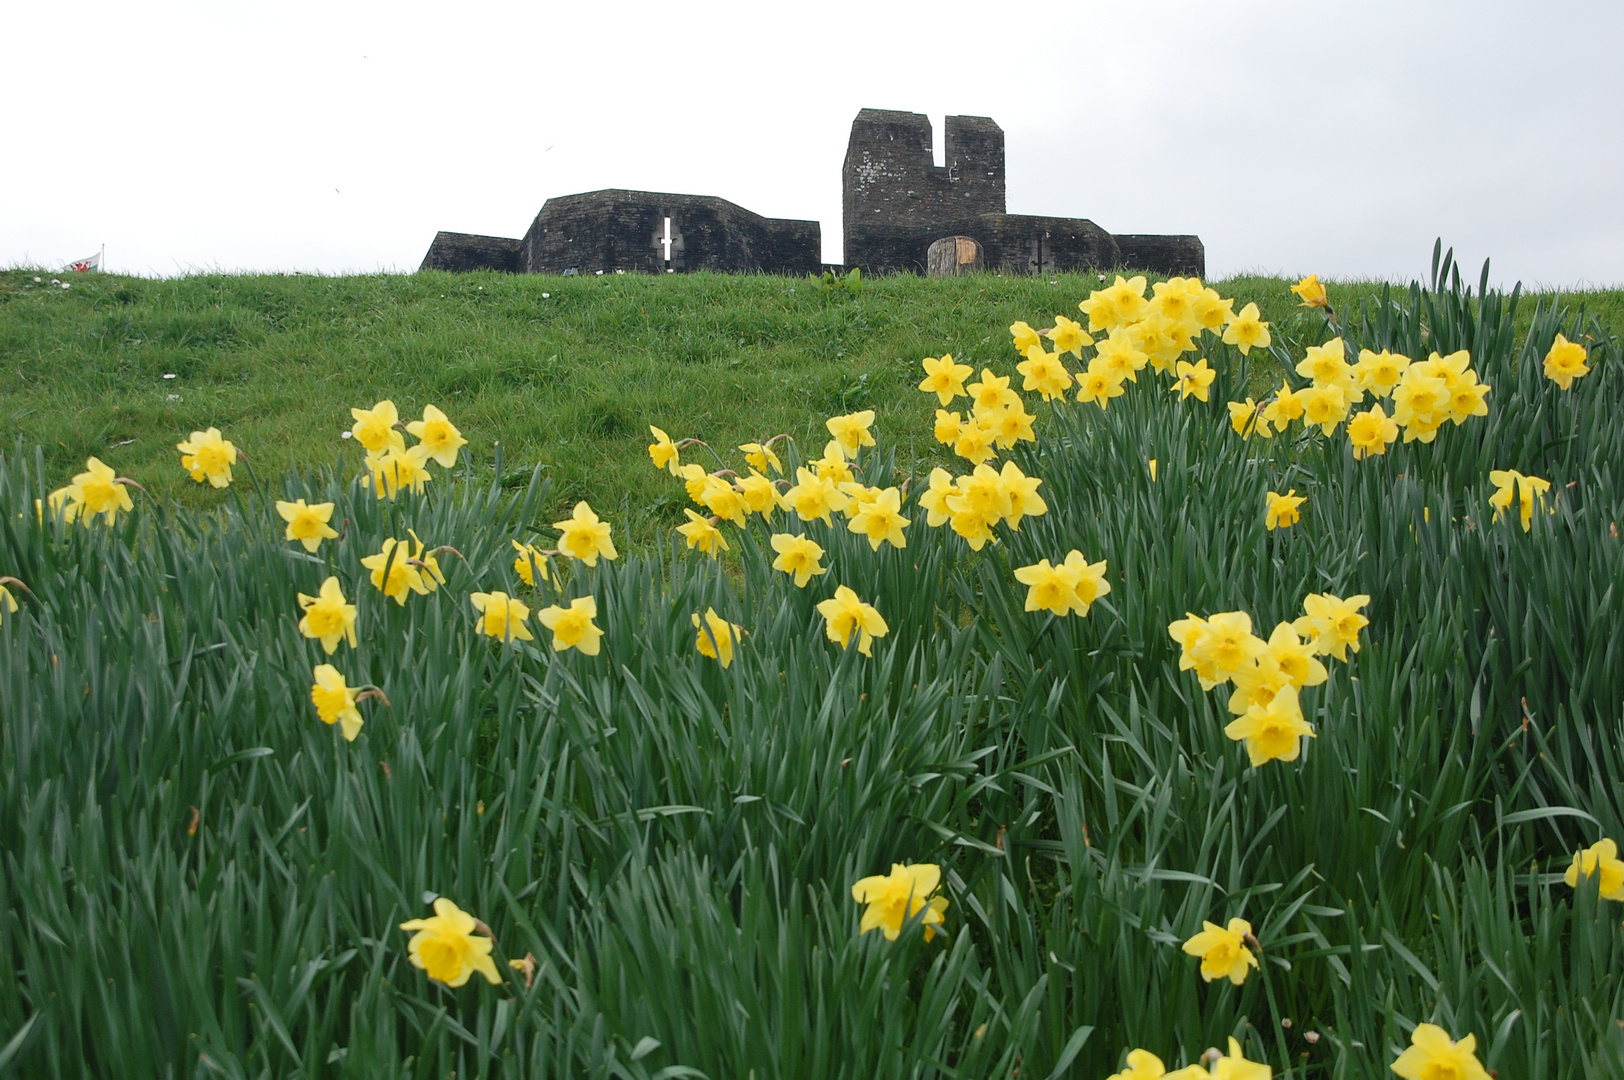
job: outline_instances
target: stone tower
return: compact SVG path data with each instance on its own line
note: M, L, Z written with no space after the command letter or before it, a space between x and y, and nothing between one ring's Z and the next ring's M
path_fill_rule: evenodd
M869 273L924 272L930 243L947 236L967 236L981 243L988 269L1006 273L1046 273L1068 270L1128 267L1170 274L1203 274L1204 248L1195 236L1113 236L1089 220L1007 214L1006 208L1004 131L989 117L948 116L943 127L945 165L934 165L931 123L924 114L863 108L853 123L843 170L844 261Z

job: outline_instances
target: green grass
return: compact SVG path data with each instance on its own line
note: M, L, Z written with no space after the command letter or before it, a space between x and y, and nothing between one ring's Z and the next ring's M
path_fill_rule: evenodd
M51 294L10 273L0 291L9 419L24 448L0 459L0 568L33 590L0 625L0 952L0 1075L306 1077L1102 1078L1140 1046L1178 1067L1233 1036L1281 1076L1382 1078L1419 1021L1477 1035L1479 1057L1502 1078L1624 1076L1624 936L1619 905L1560 882L1573 850L1624 830L1624 648L1620 636L1624 358L1604 327L1565 305L1440 289L1334 289L1350 342L1419 355L1465 347L1492 392L1490 416L1355 463L1343 436L1241 441L1223 404L1331 332L1270 279L1224 284L1276 320L1277 350L1245 358L1206 338L1218 377L1210 403L1180 402L1149 371L1114 404L1041 409L1038 443L1014 454L1050 506L977 555L911 503L907 548L876 551L845 529L775 520L825 545L831 572L802 591L768 567L767 528L730 529L728 564L674 549L662 524L681 512L682 486L646 462L646 422L723 445L784 429L810 440L830 411L872 405L880 412L865 477L889 484L934 455L916 362L945 350L1010 371L1005 325L1070 311L1088 282L881 280L846 298L778 279L94 279ZM1184 613L1245 609L1264 632L1318 591L1371 596L1363 648L1303 696L1316 736L1299 761L1254 768L1223 733L1225 692L1202 693L1165 629ZM473 468L385 504L355 485L356 451L337 441L349 407L388 393L404 408L441 403L480 450ZM307 695L320 648L297 634L295 598L331 573L360 607L360 644L331 658L352 682L382 687L354 744L316 720ZM623 557L532 592L516 582L509 543L551 520L567 489L589 497L625 538ZM438 893L490 924L505 984L442 988L410 965L400 924ZM494 588L541 604L592 594L606 632L600 657L498 644L475 633L466 595ZM899 861L943 865L946 937L858 935L851 883ZM91 452L150 487L116 528L36 525L32 500L64 482ZM1108 561L1112 591L1084 619L1025 612L1013 569L1075 549ZM371 587L357 560L407 529L460 550L440 590L397 606ZM1178 942L1234 915L1256 927L1263 965L1241 987L1203 982ZM184 479L171 444L210 422L246 447L256 468L223 494ZM815 604L843 583L877 606L891 627L868 659L826 641ZM1489 468L1546 476L1557 496L1530 532L1489 518ZM272 499L333 499L346 535L312 555L282 541ZM1593 339L1592 373L1564 394L1541 377L1539 360L1556 330ZM730 670L696 655L690 615L711 605L749 631ZM1264 491L1308 494L1302 523L1266 532ZM570 360L533 384L502 376L555 353ZM1616 295L1577 297L1616 327ZM529 953L538 966L530 989L504 963Z
M971 363L1010 368L1007 324L1068 313L1098 280L1087 274L1050 279L975 277L943 282L896 276L866 281L859 296L827 292L804 280L724 275L556 277L437 273L328 279L305 276L200 276L161 280L74 274L70 291L34 283L31 271L0 271L0 430L45 449L48 468L64 480L95 454L158 495L203 508L216 501L180 471L174 445L194 429L219 426L268 478L292 468L357 467L360 450L339 439L352 407L391 397L406 417L436 403L463 429L475 467L489 470L499 440L508 483L523 483L538 463L552 482L551 507L586 495L645 539L654 527L681 522L681 496L646 468L647 425L656 423L677 437L701 436L722 449L783 432L811 442L814 457L825 439L823 416L874 406L904 461L936 460L928 424L933 406L915 390L921 358L948 352ZM1291 344L1319 333L1319 322L1277 278L1243 278L1220 283L1225 294L1256 301ZM1575 297L1613 325L1624 325L1624 292ZM1372 282L1336 288L1334 302L1348 310L1380 291Z

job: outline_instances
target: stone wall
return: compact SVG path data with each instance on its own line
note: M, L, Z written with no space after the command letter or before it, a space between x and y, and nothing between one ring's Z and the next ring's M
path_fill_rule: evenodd
M1004 134L995 122L985 117L947 116L944 125L944 166L933 165L931 122L924 114L863 108L853 123L843 170L843 234L846 265L861 267L865 273L924 273L930 243L946 236L965 235L981 243L987 269L1005 273L1043 273L1129 267L1167 274L1203 274L1204 248L1194 236L1113 236L1090 220L1007 214L1006 206Z
M487 269L513 273L522 272L520 248L522 243L517 239L439 231L420 265L421 270L469 271Z
M819 222L765 218L721 198L611 189L548 199L522 241L522 264L527 272L540 273L679 272L698 270L739 273L758 272L796 275L818 272L821 265L821 230Z
M1185 235L1116 234L1115 239L1121 251L1117 266L1130 269L1147 270L1171 276L1204 276L1204 245L1197 235Z

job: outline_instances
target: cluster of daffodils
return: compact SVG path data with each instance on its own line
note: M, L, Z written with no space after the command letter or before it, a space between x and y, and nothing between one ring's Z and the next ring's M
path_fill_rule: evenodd
M1269 1065L1246 1059L1238 1041L1232 1037L1228 1041L1228 1054L1212 1049L1202 1054L1202 1061L1211 1065L1194 1064L1169 1072L1160 1058L1143 1049L1130 1050L1126 1056L1126 1068L1112 1075L1107 1080L1269 1080L1273 1073Z
M1088 319L1087 328L1063 316L1056 316L1054 326L1039 332L1023 321L1011 325L1012 344L1025 359L1017 365L1025 390L1038 392L1047 401L1064 401L1066 392L1076 386L1075 401L1106 407L1148 366L1172 379L1170 390L1205 402L1215 374L1203 357L1192 364L1181 357L1199 350L1198 341L1204 333L1221 334L1222 340L1246 354L1254 347L1266 348L1272 343L1268 326L1254 303L1235 313L1233 303L1197 279L1176 277L1155 284L1147 298L1145 277L1126 279L1119 275L1108 289L1096 290L1077 306ZM981 399L992 391L969 388L976 407L969 420L986 426L989 412ZM938 413L937 438L943 439L951 414ZM948 388L928 380L920 388L940 392L946 406ZM1069 353L1084 368L1076 372L1069 371L1063 358ZM990 373L984 372L981 386L985 387Z
M1308 385L1295 390L1286 382L1261 404L1250 399L1228 403L1233 428L1245 438L1255 434L1266 439L1286 430L1296 420L1306 429L1317 426L1326 437L1345 421L1355 459L1382 455L1403 431L1404 442L1432 442L1446 421L1460 425L1471 417L1488 415L1487 396L1492 387L1478 381L1465 349L1443 357L1434 352L1427 361L1415 362L1399 354L1361 350L1357 363L1348 363L1344 341L1339 336L1319 346L1311 346L1296 367L1297 374L1310 380ZM1363 411L1353 412L1354 406L1364 403L1367 394L1376 399L1391 399L1391 416L1379 400Z
M934 430L936 440L950 447L956 455L978 465L1014 447L1019 441L1035 442L1033 425L1037 418L1027 412L1021 395L1010 387L1011 376L998 376L985 367L978 381L965 386L965 380L974 372L970 366L955 363L950 354L937 358L926 358L921 362L927 376L919 385L921 390L936 394L943 408L937 409ZM1038 391L1048 400L1058 396L1063 401L1065 388L1071 386L1071 377L1055 356L1049 356L1053 368L1033 369L1030 363L1017 366L1026 376L1025 389ZM944 408L959 396L969 397L971 405L967 415Z
M826 419L830 437L821 456L796 469L794 483L784 477L785 467L774 446L788 439L787 434L740 445L749 471L744 475L725 467L709 472L700 464L681 460L684 449L709 446L694 438L676 440L659 427L649 427L654 440L647 448L652 463L682 480L689 498L700 510L684 508L686 522L675 529L689 547L715 558L731 549L723 523L744 530L754 514L770 527L776 512L791 514L803 524L817 521L833 529L835 514L842 515L848 531L863 536L875 552L886 545L904 549L910 519L902 515L903 490L866 485L859 480L861 451L876 444L872 430L874 410L865 410ZM889 631L881 614L842 584L833 597L818 604L828 638L846 648L856 641L860 653L869 657L874 639ZM768 541L775 554L771 568L790 576L798 588L829 571L822 561L826 549L804 533L772 532ZM728 668L744 629L709 610L692 614L698 652Z
M1470 1034L1454 1042L1443 1028L1427 1023L1417 1024L1411 1034L1411 1045L1390 1064L1391 1071L1404 1080L1489 1080L1491 1075L1475 1055L1476 1035ZM1211 1066L1192 1065L1170 1072L1159 1058L1142 1048L1128 1051L1125 1069L1111 1075L1107 1080L1269 1080L1273 1072L1267 1064L1245 1060L1239 1042L1231 1036L1227 1054L1211 1048L1200 1059Z
M1312 726L1304 720L1299 698L1301 689L1323 683L1329 675L1319 656L1332 656L1346 663L1348 649L1360 651L1359 632L1369 621L1360 611L1370 600L1365 594L1344 599L1328 594L1310 594L1304 601L1305 614L1294 622L1279 622L1266 642L1253 633L1250 615L1240 611L1218 613L1205 618L1193 614L1169 624L1169 635L1181 646L1180 670L1194 670L1204 691L1229 683L1235 685L1227 706L1236 719L1224 728L1229 739L1244 742L1254 768L1271 760L1293 761L1299 756L1302 736L1315 737Z
M1043 481L1026 475L1013 461L1006 461L998 471L986 464L979 464L968 474L955 477L943 468L933 469L928 479L928 488L920 494L919 504L927 513L926 524L931 527L948 525L976 551L995 538L993 528L1001 522L1017 532L1024 517L1044 515L1049 507L1036 491Z
M431 477L427 466L431 460L447 470L454 467L466 441L444 413L433 405L426 405L421 419L401 424L395 403L383 399L370 409L352 408L353 425L348 434L364 448L367 474L362 480L379 498L394 499L402 487L417 495ZM413 446L406 447L403 431L418 440Z

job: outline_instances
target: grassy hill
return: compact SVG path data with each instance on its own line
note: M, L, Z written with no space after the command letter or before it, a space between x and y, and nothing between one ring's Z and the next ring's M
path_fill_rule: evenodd
M1016 359L1004 328L1017 319L1041 325L1055 313L1070 313L1099 281L1090 274L1043 279L985 276L946 280L893 277L865 282L860 294L831 293L804 279L724 275L560 277L430 273L333 278L274 275L197 276L162 280L74 274L66 291L28 270L0 272L0 433L45 448L49 470L63 481L96 454L158 495L208 506L215 497L183 474L173 445L193 430L216 425L246 453L262 477L342 463L346 475L359 469L360 449L339 436L350 425L349 408L392 397L405 417L435 403L463 430L474 467L490 469L499 439L504 470L515 483L539 463L552 481L552 506L586 496L643 536L649 517L680 522L681 494L647 467L647 424L732 445L783 432L823 445L822 416L873 406L883 429L908 435L894 447L904 462L932 457L930 399L916 392L920 359L944 353L1009 374ZM1240 304L1254 300L1287 343L1323 335L1319 316L1300 308L1283 279L1241 278L1214 283ZM1624 292L1573 296L1613 326L1624 325ZM1355 283L1332 288L1333 303L1349 310L1380 295L1380 284Z
M1497 1076L1624 1080L1624 865L1611 857L1624 833L1623 375L1616 294L1581 298L1607 322L1442 281L1352 317L1377 286L1335 287L1347 344L1416 357L1469 350L1474 372L1420 362L1378 395L1408 430L1366 457L1374 411L1243 439L1225 407L1334 332L1272 279L1220 283L1275 322L1276 349L1243 354L1208 333L1212 394L1182 398L1148 368L1109 408L1022 400L1039 418L991 477L955 460L956 495L899 474L935 453L917 360L944 351L1012 370L1005 325L1069 311L1095 280L879 280L852 297L772 278L79 278L66 290L14 272L0 277L5 419L23 454L0 447L0 960L0 1076L924 1080L1105 1078L1146 1051L1176 1070L1228 1049L1206 1076L1297 1080L1379 1080L1436 1024ZM857 465L877 493L827 517L805 502L723 525L726 561L684 547L664 529L684 492L645 455L647 422L722 445L786 430L821 450L826 415L869 404L880 414ZM348 408L380 397L446 408L478 452L416 493L384 501L355 483ZM93 452L149 487L127 513L69 524L33 510ZM555 543L543 524L583 493L610 519L620 556L514 566L514 542ZM186 480L172 444L214 423L255 458L225 493ZM336 534L314 545L287 541L275 498L332 503ZM1588 344L1589 374L1559 384L1544 363L1558 334ZM1292 384L1322 407L1344 375L1331 366ZM787 574L776 552L818 546L821 573ZM1303 499L1299 521L1278 521L1279 491Z

